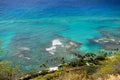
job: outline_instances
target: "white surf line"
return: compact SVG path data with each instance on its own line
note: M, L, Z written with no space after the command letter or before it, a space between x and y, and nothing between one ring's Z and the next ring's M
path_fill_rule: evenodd
M47 51L53 55L55 54L57 46L64 47L63 43L58 39L54 39L52 42L52 46L50 48L46 48L46 52Z

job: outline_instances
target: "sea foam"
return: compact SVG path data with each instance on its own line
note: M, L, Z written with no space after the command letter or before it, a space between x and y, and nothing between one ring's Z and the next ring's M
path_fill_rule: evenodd
M58 39L54 39L52 42L52 46L50 48L46 48L46 51L53 55L55 54L57 47L57 46L64 47L63 43Z
M46 48L46 51L51 54L54 55L57 51L58 47L59 48L62 50L65 50L63 49L68 50L71 48L75 48L79 46L81 44L70 40L64 41L60 39L54 39L52 42L52 46L48 48Z

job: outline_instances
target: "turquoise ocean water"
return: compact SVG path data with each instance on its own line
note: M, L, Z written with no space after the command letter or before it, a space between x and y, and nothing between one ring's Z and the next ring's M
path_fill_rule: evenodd
M23 0L16 0L15 2L4 0L6 1L0 2L0 8L1 12L0 17L0 38L3 42L3 47L8 51L3 54L1 54L0 58L3 60L7 60L12 61L15 65L19 65L22 70L25 71L39 70L40 68L40 64L44 64L43 63L47 64L47 66L54 66L60 64L60 61L49 61L57 57L61 58L65 57L66 61L70 61L71 60L75 57L67 52L66 50L62 51L58 50L59 52L53 55L46 51L45 49L50 47L54 39L58 39L62 37L77 42L81 43L80 47L76 49L82 53L93 52L97 52L101 50L101 45L93 43L90 42L89 39L98 38L105 38L100 32L97 28L105 28L106 31L110 29L111 28L120 28L120 9L118 3L113 3L117 5L116 6L109 3L109 5L102 0L101 5L96 5L100 2L94 2L96 3L91 2L90 4L86 2L79 3L80 1L78 0L72 1L72 0L61 3L60 3L56 1L53 2L49 0L44 2L43 0L43 2L39 0L32 1L32 0L24 2ZM72 2L76 3L73 6ZM38 4L36 2L41 2ZM41 3L42 6L40 6L40 3ZM80 6L78 5L83 4ZM17 4L19 5L14 5ZM95 6L90 6L93 5Z

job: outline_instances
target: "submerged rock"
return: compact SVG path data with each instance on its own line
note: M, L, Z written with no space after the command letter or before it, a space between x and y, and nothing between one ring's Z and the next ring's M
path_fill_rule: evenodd
M120 43L120 41L114 40L116 39L110 39L98 38L92 38L94 39L89 39L90 43L91 42L103 44L107 43L118 44Z
M51 47L45 49L46 51L53 55L59 51L59 49L62 50L69 51L71 49L75 49L81 45L80 43L74 41L61 39L58 38L53 40L52 41Z
M101 38L97 38L89 39L90 42L97 44L101 44L102 45L102 49L108 50L112 50L119 49L120 47L120 28L109 28L104 27L97 29L101 34L103 37Z

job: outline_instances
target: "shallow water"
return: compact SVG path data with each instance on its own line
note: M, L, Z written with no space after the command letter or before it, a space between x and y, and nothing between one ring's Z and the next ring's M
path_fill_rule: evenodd
M62 51L58 53L55 53L55 55L50 54L50 53L45 51L45 49L50 47L52 43L52 40L57 39L59 39L59 36L65 37L69 39L70 40L78 42L82 44L77 50L78 50L83 53L90 52L96 52L100 50L101 46L97 44L91 43L90 43L88 39L91 39L97 37L102 37L102 36L97 28L105 26L107 28L105 29L112 28L116 28L120 26L120 21L107 20L103 21L104 20L99 20L99 18L96 18L92 20L88 19L85 20L83 19L79 16L75 16L71 17L58 17L37 19L27 20L10 20L1 22L0 29L1 35L0 33L0 38L4 41L4 45L3 46L7 48L9 52L10 53L5 53L3 56L4 59L12 60L16 65L20 65L24 71L34 70L39 69L40 64L45 63L49 66L53 63L52 65L56 65L60 63L52 62L47 63L44 61L49 60L50 60L53 58L58 57L60 58L65 57L68 61L74 57L67 52L66 51Z

